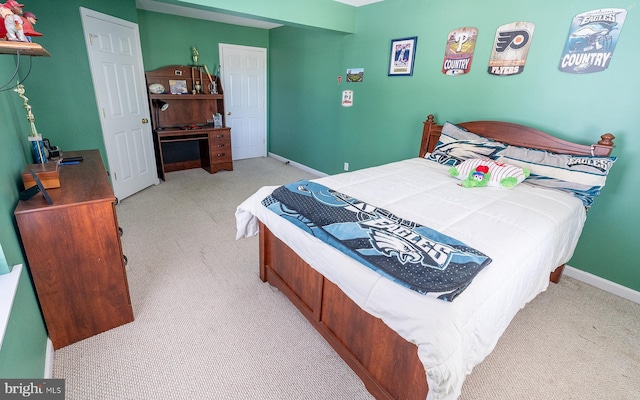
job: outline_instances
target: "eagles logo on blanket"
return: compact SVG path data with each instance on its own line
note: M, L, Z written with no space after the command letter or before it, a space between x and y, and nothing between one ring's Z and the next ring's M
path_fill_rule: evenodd
M467 287L480 270L491 262L491 258L455 239L427 227L401 218L385 210L338 192L316 183L304 180L277 188L272 194L263 200L263 205L296 225L384 276L422 294L431 295L450 302Z

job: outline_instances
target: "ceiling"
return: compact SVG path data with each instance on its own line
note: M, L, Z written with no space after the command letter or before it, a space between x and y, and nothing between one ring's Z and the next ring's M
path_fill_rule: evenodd
M349 5L357 7L374 3L379 2L384 0L333 0L335 1L343 3Z
M207 20L224 23L243 26L265 29L271 29L282 25L280 24L240 17L194 8L164 3L151 0L136 0L136 5L138 9L193 18Z
M282 26L280 24L254 19L240 17L193 8L160 2L152 0L136 0L136 5L138 9L193 18L201 19L230 24L257 28L266 29L270 29ZM384 0L333 0L352 6L357 7L382 1Z

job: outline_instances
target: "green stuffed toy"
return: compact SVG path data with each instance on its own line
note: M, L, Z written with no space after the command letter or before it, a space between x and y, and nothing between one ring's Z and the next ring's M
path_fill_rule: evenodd
M464 161L457 166L449 168L449 173L461 180L460 185L466 188L491 186L495 187L512 188L529 176L530 172L526 169L490 160L480 159L469 159Z

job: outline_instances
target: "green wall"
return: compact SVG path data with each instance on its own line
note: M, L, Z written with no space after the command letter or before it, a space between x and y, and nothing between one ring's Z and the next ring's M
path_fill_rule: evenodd
M211 74L215 74L218 63L218 43L222 43L267 48L269 43L269 31L261 29L232 25L153 12L138 9L138 19L145 70L149 71L169 65L188 65L193 63L191 47L196 47L199 53L199 63L207 65Z
M137 14L134 0L117 0L105 1L97 0L53 2L48 0L30 0L24 10L33 12L39 17L36 30L45 35L34 40L48 50L52 57L20 58L20 76L27 78L24 82L26 93L35 116L38 131L64 150L97 148L105 152L91 79L79 10L81 6L135 22ZM0 147L5 153L0 159L0 241L9 265L23 264L28 266L22 251L12 212L17 204L22 171L27 163L33 163L28 145L27 137L30 131L21 99L11 91L2 91L0 95L0 120L3 126L0 136ZM0 378L16 378L43 377L46 351L46 331L28 269L24 268L21 277L2 348L0 352ZM16 67L16 57L3 55L0 59L0 81L4 83L10 78ZM0 269L0 274L8 272Z
M106 164L106 155L92 81L79 8L83 7L136 23L137 13L134 0L68 0L64 1L30 0L24 10L30 10L38 16L36 30L44 34L35 40L51 53L51 57L33 58L32 72L25 84L36 118L37 129L54 144L60 146L62 150L99 149Z
M444 1L387 0L357 9L356 34L349 35L287 27L270 30L270 78L269 151L326 173L340 173L345 162L356 169L417 155L422 125L428 114L433 113L439 122L484 119L500 119L530 125L568 139L591 143L607 131L617 136L615 154L619 159L610 174L606 188L590 210L582 236L570 265L635 290L640 290L637 239L640 235L640 214L635 209L635 201L640 195L640 183L631 164L640 147L640 135L636 134L640 96L640 80L635 67L640 61L635 42L640 35L640 15L634 5L617 1L606 3L610 8L630 8L609 68L603 72L581 75L562 73L557 68L572 19L576 14L604 7L600 1L561 2L546 0L524 4L503 0L480 2L457 0ZM496 77L486 72L496 27L514 21L532 21L536 27L524 73L516 76ZM441 71L447 32L462 26L476 26L479 34L471 72L463 76L444 76ZM418 36L414 74L410 77L387 77L387 70L391 39ZM345 77L346 68L364 67L364 83L337 83L337 76ZM341 90L354 90L354 106L349 108L340 107Z
M25 263L14 221L13 212L18 201L18 195L21 173L28 161L32 163L27 138L30 132L22 100L11 90L2 90L0 94L0 119L2 126L0 133L0 147L5 153L0 159L0 245L6 259L0 267L0 275L10 272L10 266ZM33 287L27 269L23 268L12 310L0 353L0 378L35 377L42 377L44 372L44 363L46 343L46 332ZM3 55L0 59L0 81L4 85L16 69L16 57Z

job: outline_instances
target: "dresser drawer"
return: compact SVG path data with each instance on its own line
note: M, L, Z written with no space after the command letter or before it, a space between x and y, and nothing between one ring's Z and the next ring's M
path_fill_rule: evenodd
M231 162L232 160L232 155L231 150L232 149L228 148L225 150L216 150L210 153L211 160L211 164L224 163Z
M210 140L213 143L223 143L229 145L230 145L231 141L230 133L230 129L227 129L223 130L218 130L214 131L209 134Z

